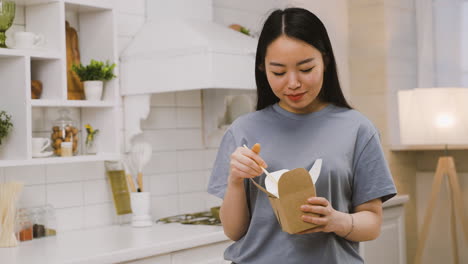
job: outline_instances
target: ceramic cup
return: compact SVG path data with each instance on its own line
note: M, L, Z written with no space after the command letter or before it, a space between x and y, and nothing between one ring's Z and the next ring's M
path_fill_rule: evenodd
M42 35L33 33L34 32L27 32L19 31L14 33L14 37L15 43L14 47L16 48L23 49L30 49L39 47L43 44L44 40L44 38Z
M130 197L132 212L132 227L147 227L152 225L152 221L150 213L151 209L150 202L151 197L149 192L131 192Z
M51 142L52 141L48 138L32 138L32 150L33 154L39 154L41 153L50 146Z

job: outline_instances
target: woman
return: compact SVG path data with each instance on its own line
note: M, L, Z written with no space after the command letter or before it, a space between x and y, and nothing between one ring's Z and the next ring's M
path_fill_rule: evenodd
M350 107L343 96L338 79L335 60L327 32L323 24L315 15L304 9L289 8L274 11L266 20L260 36L256 55L257 111L238 118L227 131L222 140L209 183L208 192L223 199L220 215L225 234L236 242L225 251L225 258L236 263L364 263L358 252L359 242L378 238L382 219L382 203L397 193L380 145L378 132L371 122L361 114ZM323 159L320 176L315 184L318 197L310 197L300 208L304 213L302 220L319 226L294 235L282 231L266 195L247 180L252 177L263 186L266 177L259 166L268 167L269 171L299 168L311 169L315 159ZM259 142L262 148L259 154L241 146L251 146ZM307 216L305 212L316 213L319 217Z

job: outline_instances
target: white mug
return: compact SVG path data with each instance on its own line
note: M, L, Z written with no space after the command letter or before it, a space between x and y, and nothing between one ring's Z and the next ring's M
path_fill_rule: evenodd
M34 32L27 32L19 31L14 33L14 37L15 43L14 47L16 48L23 49L29 49L39 47L43 45L44 43L44 38L42 35L33 33Z
M39 154L41 153L50 146L51 142L52 141L48 138L32 138L32 150L33 154Z

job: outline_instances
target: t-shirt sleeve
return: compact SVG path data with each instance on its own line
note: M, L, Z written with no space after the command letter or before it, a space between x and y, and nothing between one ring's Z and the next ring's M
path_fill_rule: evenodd
M370 139L364 144L364 147L357 158L355 165L353 184L352 205L354 207L377 198L381 198L383 202L396 195L396 189L386 160L383 153L378 134L378 132L374 132Z
M211 194L223 199L227 185L227 180L229 175L230 165L230 157L237 147L232 133L229 129L223 137L213 167L209 181L207 191Z

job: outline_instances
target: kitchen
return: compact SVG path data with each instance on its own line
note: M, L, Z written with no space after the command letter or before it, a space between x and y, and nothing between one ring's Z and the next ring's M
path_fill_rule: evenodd
M436 161L441 151L407 151L395 150L398 134L398 109L395 91L418 87L418 51L416 9L423 1L292 1L280 0L246 1L166 1L91 1L58 1L57 10L67 3L70 8L67 18L75 29L79 21L73 19L73 6L96 6L100 9L115 9L115 42L95 43L101 51L108 49L107 45L115 45L105 55L116 58L121 95L126 95L121 103L119 94L105 93L106 100L117 100L112 106L83 108L81 117L76 107L71 107L71 119L93 122L94 127L103 131L99 138L108 138L103 147L114 153L128 152L131 144L128 139L149 141L152 147L152 157L143 171L143 180L147 190L151 192L151 216L155 219L186 213L201 212L220 205L220 200L206 193L206 187L219 143L220 131L215 124L220 119L206 110L214 102L223 102L225 95L256 94L252 87L240 86L246 90L238 91L220 89L209 84L203 89L178 83L164 83L147 88L143 85L133 88L125 83L125 55L130 54L140 31L148 19L177 16L206 20L210 18L220 25L241 24L256 35L268 11L275 7L302 6L316 13L324 20L333 42L345 95L355 107L369 117L380 130L383 145L400 197L399 203L388 206L396 211L395 221L388 226L401 233L384 241L398 245L398 250L386 252L368 249L377 256L369 256L368 263L385 254L391 254L400 263L413 262ZM18 207L34 207L53 204L57 219L57 237L27 241L14 248L0 248L0 259L8 259L15 263L29 263L28 256L36 261L35 256L47 251L45 263L108 263L141 259L152 257L151 263L179 263L190 259L192 263L208 263L207 259L213 259L212 263L221 263L223 250L229 242L219 227L159 225L155 224L150 229L112 226L117 223L112 195L103 161L109 158L104 156L98 160L69 160L65 163L41 164L34 159L27 165L8 163L0 160L0 182L21 181L25 183ZM449 232L432 228L424 255L425 264L452 260ZM34 136L48 137L54 120L59 117L55 106L42 107L36 102L29 118ZM465 69L465 82L451 83L453 71L441 71L439 86L467 86ZM17 15L10 31L25 31L25 14L18 8ZM55 60L38 60L31 60L31 67L57 68ZM450 214L448 209L437 207L433 226L444 226L444 219L438 216ZM462 191L467 189L466 165L457 163ZM9 71L4 72L10 61L3 54L0 58L2 79ZM456 150L452 154L459 163L466 155L466 151ZM8 144L16 140L21 143L28 135L26 131L16 139L10 138ZM148 94L137 92L132 93L132 89L154 89ZM80 26L79 37L92 42L93 37L80 35L84 30ZM460 252L460 263L467 262L466 252ZM18 7L40 1L18 1ZM81 50L85 61L93 51ZM117 91L118 84L115 80L105 88L111 87ZM16 71L25 71L19 63L14 63ZM59 255L47 254L60 247ZM73 240L90 242L86 247ZM117 245L106 245L113 237ZM443 6L445 1L428 1ZM63 21L60 17L51 17L51 21ZM44 97L55 97L44 90ZM80 42L84 48L92 45ZM108 124L114 132L105 129ZM468 202L465 194L465 212ZM440 54L446 58L454 55ZM447 7L435 10L451 10ZM235 76L245 76L236 72ZM84 247L81 252L75 249ZM447 196L442 189L442 196Z

